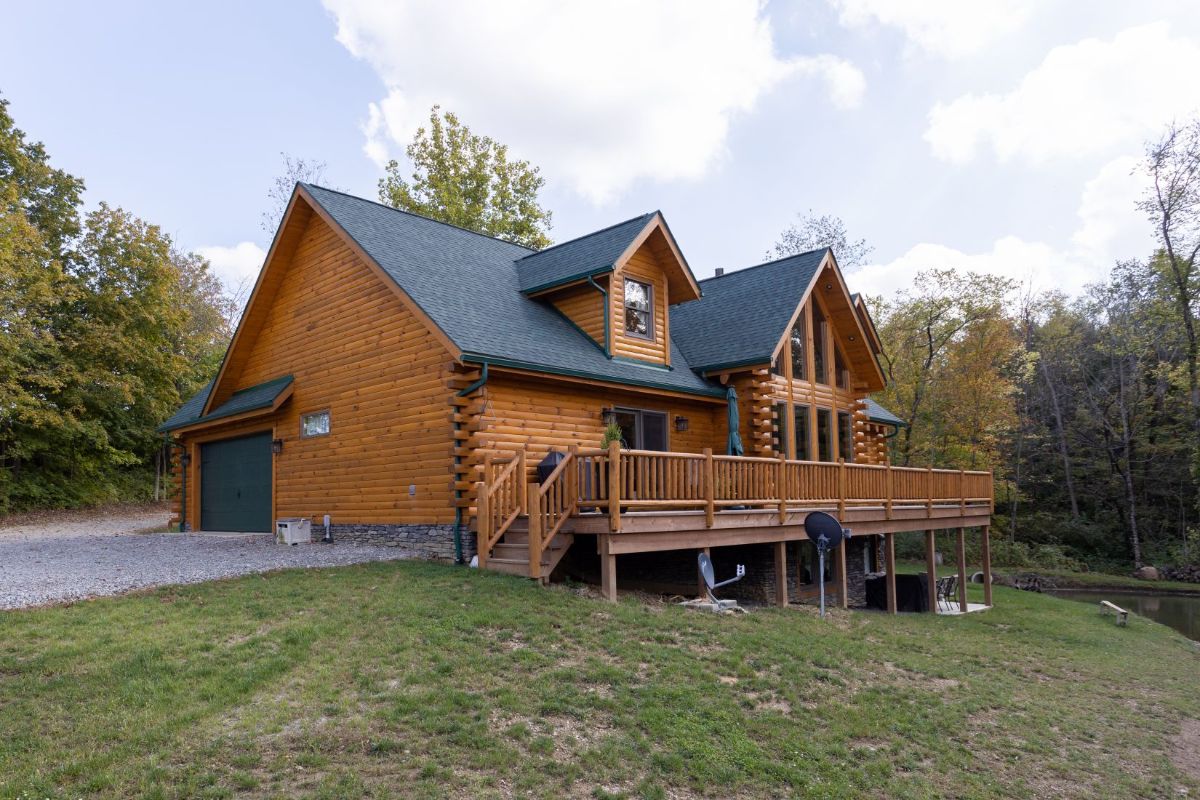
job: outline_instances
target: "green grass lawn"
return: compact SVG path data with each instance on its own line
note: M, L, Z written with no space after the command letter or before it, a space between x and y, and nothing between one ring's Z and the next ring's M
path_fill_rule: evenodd
M610 606L572 588L542 589L519 579L446 566L399 562L314 571L291 571L39 610L0 613L0 798L366 797L992 797L1151 797L1200 796L1200 782L1177 771L1169 758L1183 719L1200 719L1200 651L1171 630L1138 618L1121 629L1082 603L996 588L997 609L957 618L838 611L822 622L810 608L756 610L748 615L720 617L631 598Z

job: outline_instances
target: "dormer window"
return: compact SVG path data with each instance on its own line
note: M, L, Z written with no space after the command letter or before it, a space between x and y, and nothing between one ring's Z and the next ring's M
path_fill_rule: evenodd
M653 286L626 277L624 285L625 330L628 335L649 340L654 340L653 320Z

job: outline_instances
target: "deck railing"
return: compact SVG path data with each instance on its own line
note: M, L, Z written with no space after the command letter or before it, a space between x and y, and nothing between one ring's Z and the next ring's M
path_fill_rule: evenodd
M619 531L621 510L704 510L710 528L716 511L733 507L778 509L781 519L789 508L824 508L885 507L888 517L896 508L922 508L931 513L934 506L992 506L992 476L990 472L802 461L769 458L714 455L709 449L700 454L619 449L615 444L611 449L574 450L576 505L579 509L608 510L613 530Z
M580 512L607 512L612 532L620 531L622 512L645 510L704 510L707 527L713 526L716 512L736 508L776 510L782 523L789 509L835 508L840 512L859 507L882 507L888 519L897 510L923 509L931 517L935 506L987 507L990 513L992 501L992 474L988 472L805 461L697 453L622 450L615 442L609 449L572 448L545 482L526 484L525 451L506 458L486 460L483 479L478 485L480 565L520 514L529 514L530 572L539 573L542 552L571 516Z

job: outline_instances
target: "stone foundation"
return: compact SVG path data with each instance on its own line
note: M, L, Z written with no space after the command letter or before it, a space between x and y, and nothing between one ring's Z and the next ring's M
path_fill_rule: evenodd
M356 523L352 524L331 524L333 541L401 548L420 558L454 561L454 524L414 524ZM461 533L464 560L469 562L476 552L476 536L464 526ZM314 522L312 529L313 540L319 540L324 534L324 526Z

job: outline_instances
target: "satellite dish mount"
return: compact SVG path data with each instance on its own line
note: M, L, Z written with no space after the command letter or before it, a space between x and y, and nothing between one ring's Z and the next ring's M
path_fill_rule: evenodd
M818 576L820 595L820 617L825 618L825 557L827 552L834 550L843 543L843 539L851 538L851 531L842 527L840 522L830 514L815 510L807 515L804 523L807 536L815 544L818 554Z
M700 598L682 603L682 605L695 608L702 608L715 612L744 610L739 607L736 600L722 600L716 597L714 590L741 580L745 574L745 566L741 564L737 565L735 577L716 583L715 576L715 571L710 557L705 553L701 552L698 557L698 567L704 583L708 601Z

